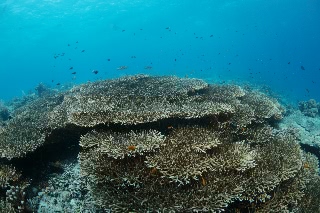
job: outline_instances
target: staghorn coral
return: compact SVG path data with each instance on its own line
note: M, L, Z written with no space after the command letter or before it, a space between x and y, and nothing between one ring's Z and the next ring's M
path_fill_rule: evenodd
M165 142L161 144L159 154L148 157L146 162L148 167L157 169L164 177L169 177L173 181L181 185L190 183L191 179L199 180L197 179L206 171L211 169L211 163L206 153L207 150L211 149L221 143L217 134L213 130L196 127L186 127L176 129L171 133Z
M80 141L80 145L83 149L87 149L93 147L99 147L101 153L105 154L109 157L116 159L122 159L128 156L142 155L145 153L151 152L159 148L160 144L164 141L164 136L159 132L154 130L152 131L147 131L137 132L131 131L128 133L118 133L104 132L100 133L95 131L93 131L81 137Z
M67 120L64 122L71 123L81 126L87 126L91 127L100 124L118 123L125 124L135 124L153 122L162 119L175 117L184 118L194 118L225 113L233 113L233 107L226 103L221 103L211 100L205 96L196 95L197 91L204 90L209 86L205 82L195 79L181 79L174 77L160 77L138 76L136 77L123 78L116 80L104 81L77 87L72 90L70 95L66 95L63 104L55 111L65 111Z
M15 110L13 114L13 118L7 122L5 126L0 131L0 149L1 157L10 159L24 156L27 152L31 152L40 146L45 142L45 137L53 130L48 121L48 113L56 106L61 103L61 95L58 95L39 99L28 104Z
M253 111L256 119L256 122L262 122L266 119L270 119L271 118L277 120L278 120L282 119L282 115L284 111L283 107L274 99L273 99L262 93L257 91L248 91L245 96L242 97L242 99L241 103L244 104L248 104Z
M76 125L82 127L92 127L103 124L108 125L113 124L134 125L160 121L160 120L177 118L182 119L200 119L204 117L210 117L214 120L224 115L233 119L228 121L239 129L256 121L263 122L281 111L276 104L260 94L254 96L240 87L233 85L216 86L210 85L199 79L183 79L175 77L155 77L140 75L113 80L108 80L85 84L75 87L70 90L41 98L29 102L24 106L18 108L12 113L13 119L6 122L6 126L0 129L0 146L1 156L10 159L16 157L21 157L43 145L46 139L54 130L64 128L69 125ZM263 108L267 108L269 112L263 113ZM248 101L252 96L256 101ZM257 105L259 101L261 110ZM273 104L268 108L268 104Z
M6 165L1 165L0 163L0 188L3 188L9 185L9 182L16 181L20 178L21 174L18 173L15 169L10 166Z
M25 194L25 189L29 184L28 182L21 179L22 175L22 174L13 167L9 165L1 164L0 165L0 194L5 194L6 201L2 203L0 203L0 213L2 209L6 212L22 212L25 208L25 198L26 192Z
M232 203L238 201L251 203L256 208L262 208L274 195L274 190L286 186L285 182L299 180L299 173L303 168L303 156L295 137L288 132L267 133L269 142L260 142L250 145L245 142L234 142L232 136L226 137L224 133L220 133L215 130L195 126L193 127L183 127L175 129L170 133L157 149L145 155L127 155L121 158L107 153L101 145L101 137L110 138L109 133L90 134L81 138L86 142L88 137L94 146L86 146L86 150L80 153L79 158L83 176L91 177L90 189L95 198L97 205L106 208L110 208L114 211L195 211L223 211ZM122 143L114 143L114 150L124 150ZM300 201L297 199L292 199L292 203ZM270 127L261 127L260 132L265 129ZM143 138L140 143L145 143ZM289 201L287 206L292 205Z
M302 153L302 159L303 165L295 177L281 183L280 186L271 192L266 201L256 208L256 212L260 213L275 212L319 212L320 207L319 202L319 197L317 194L319 191L319 187L315 184L319 183L318 166L318 159L314 156L307 153Z
M14 213L16 212L12 205L8 202L6 201L0 200L0 213Z
M196 212L217 212L226 211L247 212L251 210L263 212L280 210L302 212L307 208L318 209L314 196L319 178L314 157L301 151L297 136L290 131L279 131L271 125L282 117L283 110L277 101L259 92L244 89L235 85L209 85L202 80L171 77L157 77L138 75L129 77L84 84L54 95L40 98L14 110L13 119L6 121L6 125L0 128L0 151L3 158L11 159L17 157L23 158L26 153L31 153L39 147L47 145L49 141L53 142L67 140L66 134L56 139L60 132L67 134L74 131L83 134L80 138L80 152L78 157L81 173L97 207L114 212ZM9 186L8 198L17 187ZM15 207L19 208L19 198L13 201Z

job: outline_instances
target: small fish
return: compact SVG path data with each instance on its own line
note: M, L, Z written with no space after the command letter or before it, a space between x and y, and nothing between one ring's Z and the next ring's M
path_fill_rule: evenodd
M74 67L70 67L69 70L72 70L73 68Z
M157 171L156 167L153 167L150 172L150 174L154 175L155 173L156 175Z
M125 32L125 30L122 30L122 32Z
M83 52L85 52L85 50L80 51Z
M70 44L67 45L70 46Z
M213 37L213 35L210 35L210 37Z
M56 85L58 86L62 84L58 83Z
M71 74L76 74L76 72L72 72Z
M290 64L290 62L287 63Z
M207 183L206 179L201 176L201 182L204 187Z
M309 94L309 91L306 87L306 90Z
M164 28L167 29L171 29L168 27Z
M107 59L107 61L110 61L110 59Z
M136 56L131 56L131 58L136 58Z
M124 70L128 68L127 66L121 66L116 69L118 70Z
M128 145L128 150L131 151L135 151L136 147L137 146L131 145L129 147Z
M152 68L152 66L145 66L144 69L151 70Z
M78 43L78 41L75 42Z
M304 66L301 66L301 70L305 70Z
M97 70L93 70L92 73L97 74L98 74L99 71Z

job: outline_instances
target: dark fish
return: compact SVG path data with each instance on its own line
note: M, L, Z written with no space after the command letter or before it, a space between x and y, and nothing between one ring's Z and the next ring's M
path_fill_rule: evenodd
M70 44L67 45L70 46Z
M287 63L290 64L290 62Z
M71 74L76 74L76 72L72 72Z
M301 66L301 70L305 70L304 66Z
M85 50L80 51L83 52L85 52Z
M99 71L97 70L93 70L92 73L97 74L98 74Z
M110 59L107 59L107 61L110 61Z
M62 84L58 83L56 85L58 86Z
M309 94L309 91L306 87L306 90Z
M122 32L125 32L125 30L122 30Z
M78 41L75 42L78 43Z
M210 37L213 37L213 35L210 35Z
M176 62L176 59L175 60Z
M231 65L230 61L228 64L229 65Z
M136 58L136 56L131 56L131 58Z
M167 29L169 29L169 27L164 28Z
M73 68L74 67L70 67L69 70L72 70Z

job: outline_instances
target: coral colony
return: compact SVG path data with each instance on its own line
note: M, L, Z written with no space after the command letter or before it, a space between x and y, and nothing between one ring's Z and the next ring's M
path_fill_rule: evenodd
M299 137L294 131L277 129L277 124L282 118L284 109L276 100L260 92L235 85L222 85L208 84L199 79L137 75L111 80L107 80L83 84L66 91L43 95L11 110L10 119L3 109L0 131L0 151L1 155L0 174L0 210L6 212L36 211L43 201L34 199L50 191L48 184L28 177L28 173L18 166L25 159L34 164L39 164L37 156L44 158L45 152L52 153L57 157L64 150L56 148L73 141L79 147L76 158L79 169L79 179L75 178L82 189L83 199L73 211L90 212L94 206L97 211L126 212L292 212L319 212L320 179L318 173L318 159L313 155L302 150L298 142ZM64 169L58 160L51 167ZM72 192L64 188L66 198L72 196ZM58 185L51 190L57 190L66 184L67 179L62 186ZM76 202L75 198L69 202Z

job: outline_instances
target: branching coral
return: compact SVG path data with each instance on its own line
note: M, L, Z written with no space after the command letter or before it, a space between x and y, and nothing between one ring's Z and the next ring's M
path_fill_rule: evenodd
M8 202L6 201L0 200L0 213L14 213L16 212L12 205Z
M84 84L54 95L40 98L14 110L11 120L5 121L6 125L0 128L0 150L2 158L10 159L20 157L46 144L50 137L53 142L55 134L62 130L75 131L84 133L80 138L80 152L78 157L81 169L81 175L86 177L88 187L96 205L114 212L192 212L196 211L217 212L228 210L245 211L252 209L262 212L281 210L301 212L305 209L318 209L316 196L311 193L317 193L320 189L315 189L320 181L317 172L318 165L314 157L301 151L296 135L289 131L279 131L271 125L282 118L283 109L277 101L259 92L244 89L235 85L209 85L200 79L186 79L174 77L157 77L139 75ZM6 173L0 181L3 186L11 177L9 167L0 167L0 172Z
M18 173L15 169L10 166L6 165L1 165L0 163L0 188L2 188L6 187L9 183L9 182L16 181L18 180L21 174Z
M48 113L56 106L61 103L61 96L52 96L35 101L25 106L21 107L14 111L13 118L6 123L6 126L1 129L0 134L0 149L1 157L4 157L10 159L24 156L27 152L31 152L40 146L45 142L45 137L53 130L48 121Z
M86 150L80 153L79 157L82 169L82 175L92 177L94 181L89 185L98 205L117 211L143 211L147 209L151 211L161 211L165 210L182 211L204 210L209 211L222 211L231 203L238 201L251 203L258 209L263 209L274 195L274 190L286 190L287 182L298 181L300 172L304 169L304 157L294 137L288 132L268 133L269 142L248 143L244 142L233 142L233 137L226 137L215 130L195 126L174 129L165 140L160 143L156 150L145 155L127 155L123 158L119 158L104 152L101 137L108 138L109 133L91 134L89 138L93 146L87 146ZM288 202L287 206L299 201L301 197L297 197ZM111 150L121 149L121 142ZM145 139L141 138L140 143L144 143ZM312 174L316 176L314 168ZM266 130L270 127L262 127ZM85 136L82 140L88 140Z

